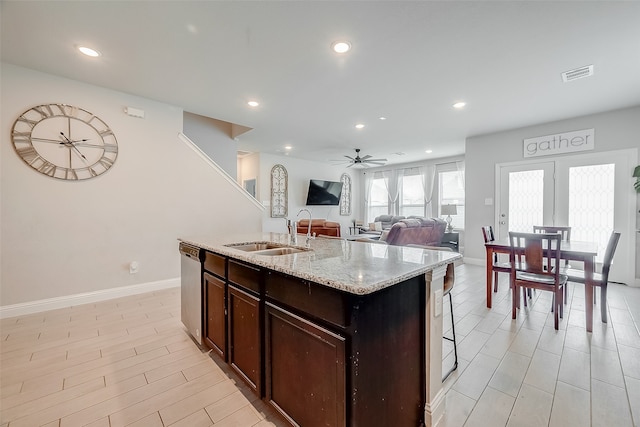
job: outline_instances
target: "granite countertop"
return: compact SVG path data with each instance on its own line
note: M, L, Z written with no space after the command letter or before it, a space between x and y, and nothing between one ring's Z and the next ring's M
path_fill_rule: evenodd
M311 281L351 293L361 295L369 294L450 263L462 257L459 253L428 250L418 248L342 240L317 238L310 241L310 250L286 255L267 256L232 248L226 245L259 242L271 242L279 245L305 248L306 235L297 235L297 244L291 245L288 234L276 233L254 233L222 237L208 236L184 237L179 240L219 254Z

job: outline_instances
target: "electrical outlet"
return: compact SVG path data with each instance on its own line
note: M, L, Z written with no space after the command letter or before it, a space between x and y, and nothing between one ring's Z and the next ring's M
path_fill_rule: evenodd
M134 274L138 273L139 267L139 263L136 261L132 261L129 266L129 268L130 274Z
M438 317L442 314L443 296L443 290L440 289L435 291L434 300L434 317Z

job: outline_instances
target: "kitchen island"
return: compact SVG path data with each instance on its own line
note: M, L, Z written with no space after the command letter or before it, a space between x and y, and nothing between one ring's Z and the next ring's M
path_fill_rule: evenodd
M298 235L294 244L286 234L269 233L225 237L193 237L180 240L202 249L202 302L204 342L244 380L255 393L293 425L310 426L369 426L382 425L405 426L435 425L444 412L444 395L442 389L442 288L446 265L460 258L460 254L405 247L331 239L311 239L307 248L305 235Z

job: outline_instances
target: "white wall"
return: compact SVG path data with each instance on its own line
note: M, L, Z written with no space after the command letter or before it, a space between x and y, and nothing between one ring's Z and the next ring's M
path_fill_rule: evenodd
M491 224L495 226L494 221L495 215L494 211L495 205L487 206L483 202L487 197L496 200L495 189L495 164L500 163L519 161L523 160L523 139L577 130L595 128L595 152L600 152L640 147L640 106L635 107L521 128L493 134L471 137L466 140L466 195L467 213L465 227L467 231L465 241L465 259L484 260L485 255L483 239L481 233L481 226ZM640 224L640 215L635 223ZM639 201L635 202L640 209ZM540 157L540 161L546 158Z
M231 123L187 112L184 112L183 119L183 133L224 170L231 176L235 177L237 173L237 143L231 138L232 127Z
M351 170L329 164L298 159L292 157L271 155L260 153L260 172L258 182L258 193L260 201L270 203L270 175L272 167L277 164L282 164L288 171L288 219L296 220L300 210L304 208L309 209L314 217L341 223L341 235L349 234L349 227L354 219L363 218L359 211L359 201L361 197L358 174ZM351 176L352 182L352 214L348 216L340 216L340 206L305 206L308 187L310 179L317 179L335 181L340 181L341 175L345 172ZM285 220L281 218L270 218L270 206L267 206L263 216L262 226L264 231L286 232ZM299 216L299 219L307 218L306 212Z
M260 153L254 153L237 159L238 169L237 180L240 186L244 186L244 181L247 180L256 179L256 199L261 200L259 181L260 167Z
M183 111L178 107L2 63L1 68L1 127L2 143L0 149L1 197L1 257L0 306L179 278L180 260L177 241L178 237L206 234L260 231L262 214L243 194L235 190L176 136L182 129ZM68 182L49 178L32 170L16 155L9 137L13 121L28 108L44 103L66 103L89 110L111 126L118 140L119 154L115 165L103 175L86 181ZM125 105L145 110L145 119L129 117L122 112ZM129 275L129 263L135 259L140 265L139 274Z

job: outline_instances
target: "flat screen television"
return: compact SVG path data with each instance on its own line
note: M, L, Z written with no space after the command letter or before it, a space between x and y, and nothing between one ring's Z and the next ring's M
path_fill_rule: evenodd
M312 179L309 184L306 205L326 205L335 206L339 205L342 188L342 182L338 182L322 180L316 180Z

